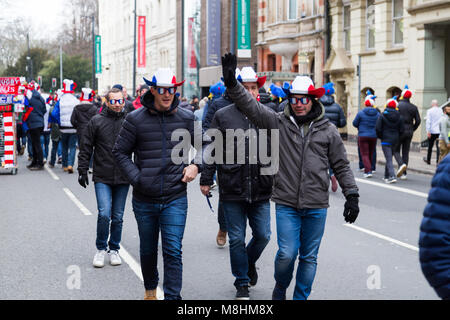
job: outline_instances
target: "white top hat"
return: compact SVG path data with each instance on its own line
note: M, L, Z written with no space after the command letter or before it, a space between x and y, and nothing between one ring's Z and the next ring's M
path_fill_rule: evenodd
M319 98L325 94L325 88L321 87L315 89L313 81L309 77L305 76L297 76L291 84L287 83L284 84L283 89L287 94L300 94L314 96L317 98Z
M151 81L147 80L145 77L143 78L147 85L155 87L176 87L180 86L184 83L185 79L181 82L177 83L175 75L171 69L169 68L159 68L153 76Z
M239 68L236 68L236 74L235 72L236 78L237 80L244 83L247 82L256 82L259 88L263 86L266 80L266 76L260 77L258 77L252 67L243 67L240 71Z

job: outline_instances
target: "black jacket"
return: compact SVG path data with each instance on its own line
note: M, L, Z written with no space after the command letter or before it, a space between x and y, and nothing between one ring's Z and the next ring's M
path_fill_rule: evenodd
M178 129L185 129L190 134L191 142L193 146L196 133L201 143L201 127L194 132L195 119L193 113L182 108L178 108L179 101L176 96L170 108L167 112L158 112L154 106L154 97L149 90L141 99L143 107L127 114L113 150L113 154L124 175L128 178L133 187L133 197L139 201L153 203L167 203L186 195L187 184L181 181L184 168L189 164L185 158L181 163L173 163L172 151L180 142L171 140L173 132ZM173 153L188 158L187 154L181 150ZM134 162L130 159L133 151L136 157ZM200 164L198 172L202 170ZM196 153L201 156L201 151Z
M37 90L33 90L31 99L29 99L29 107L32 107L33 109L30 113L26 122L29 129L33 129L41 127L43 128L44 126L44 116L47 110L46 108L45 101Z
M376 124L376 133L382 144L389 144L394 146L399 142L399 137L403 134L404 130L404 125L403 120L399 112L393 109L387 108L378 118Z
M410 103L409 99L403 99L399 101L398 108L399 112L403 119L404 123L404 131L403 135L410 136L412 137L415 130L420 126L421 120L418 109L414 104Z
M343 109L340 105L336 103L333 96L324 95L319 99L325 109L325 118L328 118L337 128L341 128L345 127L347 123L345 115Z
M270 199L272 191L273 177L268 175L261 175L260 171L263 166L259 158L259 152L254 164L250 164L249 155L249 139L242 140L234 139L234 155L233 164L226 164L226 149L227 144L226 135L226 129L242 129L245 131L252 129L256 130L258 138L258 142L255 141L256 146L259 146L259 141L260 137L258 128L248 120L248 118L240 112L234 104L233 104L217 111L211 124L211 128L216 128L220 130L224 139L223 148L223 164L204 164L204 169L201 175L200 181L200 185L212 185L214 174L217 168L220 199L222 201L237 201L256 202ZM238 158L242 153L238 151L245 148L245 161L239 161ZM267 148L268 158L270 155L270 140L268 140ZM237 164L244 162L244 164Z
M212 101L208 106L207 112L203 117L202 125L203 131L205 131L209 129L214 116L216 112L222 108L232 104L233 103L231 99L229 97L226 91L225 91L224 95Z
M92 153L94 154L93 169L93 181L112 185L125 184L129 184L128 180L121 172L113 157L112 150L122 125L126 113L123 111L119 113L113 111L107 107L102 110L101 114L95 115L88 123L86 129L83 133L82 140L78 157L78 169L79 173L87 173Z
M77 131L78 136L82 136L83 132L91 118L95 116L97 114L98 110L96 106L90 103L82 103L76 106L75 106L70 119L72 125Z

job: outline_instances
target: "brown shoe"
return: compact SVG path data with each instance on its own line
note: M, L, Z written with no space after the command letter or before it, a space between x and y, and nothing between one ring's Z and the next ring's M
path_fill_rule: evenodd
M67 168L67 172L70 174L72 174L74 171L72 166L68 166Z
M158 300L156 296L156 294L157 290L155 289L151 290L147 290L145 291L145 295L144 300Z
M227 236L227 232L219 229L219 231L217 235L216 240L217 245L219 248L223 248L226 244Z
M68 171L68 167L63 167L63 171L66 172Z

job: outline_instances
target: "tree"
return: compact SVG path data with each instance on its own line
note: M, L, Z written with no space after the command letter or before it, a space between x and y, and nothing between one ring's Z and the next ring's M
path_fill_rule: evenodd
M37 79L38 73L42 68L44 61L51 59L51 57L46 49L40 48L31 48L30 51L30 56L32 63L32 71L33 79ZM26 49L20 56L16 63L12 67L12 65L7 66L7 67L3 72L3 76L23 76L28 77L29 73L27 68L28 62L27 60L28 52Z
M66 79L71 79L77 83L77 91L80 91L82 87L84 87L87 81L90 81L92 77L92 70L90 61L86 59L79 55L75 56L70 56L63 54L63 77ZM55 59L48 60L43 63L43 67L40 71L40 75L42 75L42 89L47 92L52 89L51 84L52 78L60 79L60 71L59 58L53 58Z

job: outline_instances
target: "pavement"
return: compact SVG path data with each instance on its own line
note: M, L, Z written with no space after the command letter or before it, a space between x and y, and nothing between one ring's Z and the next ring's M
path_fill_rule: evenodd
M423 158L427 156L427 148L421 148L420 152L414 151L410 151L409 156L409 161L407 171L417 173L430 175L434 175L436 170L436 150L434 147L430 165L423 161ZM351 161L358 161L359 159L358 155L357 142L355 141L343 141L347 151L348 159ZM380 141L378 141L377 146L377 165L381 167L376 171L382 172L381 165L384 171L385 159L381 146ZM396 162L394 158L394 167L397 171L398 168Z

